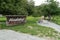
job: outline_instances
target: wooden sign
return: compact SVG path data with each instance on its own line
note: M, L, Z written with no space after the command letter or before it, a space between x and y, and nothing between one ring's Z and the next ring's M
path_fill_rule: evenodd
M26 22L26 16L24 15L6 15L7 20L6 21L6 25L9 26L13 25L22 24Z

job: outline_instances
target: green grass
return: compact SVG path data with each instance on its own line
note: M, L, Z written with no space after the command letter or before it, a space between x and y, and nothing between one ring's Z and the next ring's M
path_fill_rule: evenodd
M5 23L6 19L5 17L0 17L0 22L3 22L4 21Z
M59 25L60 25L60 16L54 16L54 19L52 19L53 22Z
M58 32L51 28L46 27L38 25L37 25L36 21L38 21L39 17L35 17L29 16L29 18L28 16L26 20L28 21L24 24L12 26L6 26L6 25L4 21L6 21L6 20L5 16L3 19L0 18L2 21L1 20L2 23L0 25L0 29L8 29L20 32L29 34L38 36L43 37L43 36L54 37L58 36L60 36L56 34L60 34ZM59 38L60 38L60 37L59 37Z

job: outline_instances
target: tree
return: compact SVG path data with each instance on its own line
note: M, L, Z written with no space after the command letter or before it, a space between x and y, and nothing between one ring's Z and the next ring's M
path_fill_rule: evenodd
M58 10L59 6L58 8L59 5L57 4L59 3L53 0L47 0L47 4L43 4L41 7L42 14L45 16L48 16L50 21L52 15L57 15L58 14Z
M27 0L0 0L0 14L7 15L17 15L15 14L20 15L27 15L27 11L26 8L27 4Z
M34 13L32 15L35 17L40 17L42 15L41 6L35 6L34 9Z
M32 15L34 12L34 1L33 0L29 0L27 5L27 9L26 7L28 14L28 15Z

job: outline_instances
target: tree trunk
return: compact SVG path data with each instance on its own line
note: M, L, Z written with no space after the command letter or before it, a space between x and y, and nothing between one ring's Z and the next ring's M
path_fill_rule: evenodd
M48 21L51 21L51 15L48 15Z
M46 20L46 15L44 15L44 20Z
M46 20L46 17L44 15L44 20Z

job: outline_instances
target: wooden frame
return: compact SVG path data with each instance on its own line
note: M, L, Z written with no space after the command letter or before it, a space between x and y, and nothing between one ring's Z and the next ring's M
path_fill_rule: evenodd
M24 15L6 15L7 20L6 21L6 25L9 26L13 25L22 24L26 22L26 16Z

